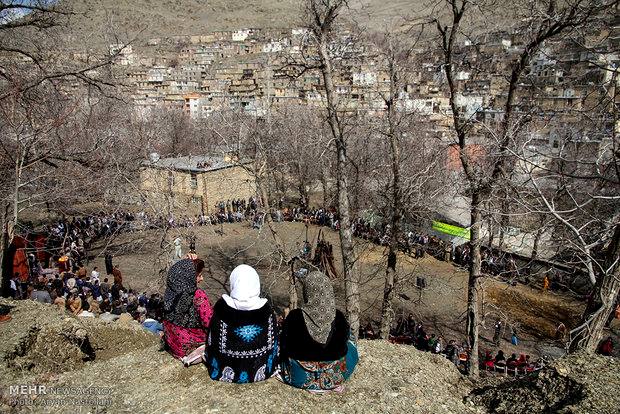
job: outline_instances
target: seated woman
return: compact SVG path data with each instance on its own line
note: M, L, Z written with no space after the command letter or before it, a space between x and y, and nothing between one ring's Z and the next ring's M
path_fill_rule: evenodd
M164 339L167 348L174 357L181 359L205 344L206 336L206 330L209 326L213 312L206 293L202 290L197 288L197 284L202 280L202 272L205 262L197 261L196 266L192 260L184 259L175 263L169 270L164 297L164 315L163 319Z
M206 364L212 379L224 382L245 383L261 381L270 378L276 369L279 349L277 320L272 308L266 299L260 297L260 283L259 276L253 268L247 265L239 265L230 274L230 295L224 294L214 307L214 313L208 338L208 343L205 355Z
M483 365L485 368L486 369L494 369L494 360L492 356L492 354L490 350L486 350L485 353L483 360Z
M506 365L506 359L502 350L499 350L494 360L495 367L503 369Z
M304 302L299 309L291 310L284 322L281 334L281 374L284 382L295 387L312 391L326 391L339 389L352 373L358 361L357 347L350 339L350 327L343 313L336 309L333 288L329 278L323 273L315 271L299 279L302 281Z
M82 311L82 302L78 295L72 293L68 298L66 302L67 309L75 316L79 315Z

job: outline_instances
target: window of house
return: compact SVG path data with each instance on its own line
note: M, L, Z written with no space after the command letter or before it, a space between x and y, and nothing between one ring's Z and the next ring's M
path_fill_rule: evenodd
M193 172L191 173L190 174L190 187L193 188L197 188L197 174Z
M172 171L169 171L168 174L168 182L169 186L174 186L174 176Z

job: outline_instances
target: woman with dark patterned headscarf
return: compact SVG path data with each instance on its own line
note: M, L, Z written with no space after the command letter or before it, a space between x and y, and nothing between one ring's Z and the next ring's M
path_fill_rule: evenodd
M300 278L303 288L303 303L300 308L290 311L283 324L281 335L281 370L283 381L295 387L315 391L328 391L341 389L345 381L352 373L358 361L357 347L350 339L350 328L344 314L336 308L333 287L328 277L317 270Z
M200 261L195 262L189 259L177 261L169 270L164 297L164 340L170 353L179 359L184 357L205 344L206 336L206 330L209 326L213 311L206 294L203 290L197 288L198 283L202 280L202 271L204 267L204 262Z

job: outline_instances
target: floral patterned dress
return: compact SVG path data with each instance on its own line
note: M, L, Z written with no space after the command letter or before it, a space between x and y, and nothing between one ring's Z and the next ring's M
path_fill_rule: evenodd
M197 289L194 298L194 304L200 317L203 327L199 328L186 328L176 325L171 322L164 320L163 324L164 330L164 339L172 355L177 358L182 358L189 354L199 347L205 344L206 338L206 330L209 326L213 314L213 310L211 306L206 293L202 289Z

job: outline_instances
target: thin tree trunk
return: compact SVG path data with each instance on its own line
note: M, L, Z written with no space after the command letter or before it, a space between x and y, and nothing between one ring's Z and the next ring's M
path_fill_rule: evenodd
M323 167L321 167L321 175L320 180L322 191L322 208L325 209L327 208L328 201L328 197L327 190L328 192L327 185L327 180L325 171Z
M397 256L390 243L390 248L388 254L388 260L386 273L382 309L380 333L380 339L389 339L390 332L394 317L394 313L392 305L394 294L394 290L396 279L396 270Z
M538 257L539 251L540 240L545 230L543 223L541 223L535 235L531 254L529 263L527 267L527 273L528 277L532 275L532 270L535 266L535 263Z
M12 266L10 267L5 262L8 258L9 239L7 217L8 209L8 203L0 212L0 221L2 224L2 231L0 237L0 262L2 275L1 292L1 296L7 297L11 294L9 292L10 288L10 279L12 275Z
M540 244L540 240L544 232L545 228L540 226L536 233L534 241L531 255L530 260L532 262L536 261L538 257L539 246Z
M394 315L392 304L397 277L396 271L398 247L398 238L400 231L401 209L400 156L400 149L396 129L394 123L394 100L396 97L396 72L393 59L389 63L391 79L390 86L390 97L388 101L388 121L392 174L392 190L391 223L391 230L383 298L380 334L381 339L388 339L393 321Z
M489 231L488 248L491 250L493 248L494 234L493 217L491 216L489 220L489 228L488 226Z
M336 111L336 104L334 94L333 75L331 61L328 50L328 40L324 32L319 40L319 51L322 62L321 70L325 86L328 116L328 123L335 141L337 158L336 163L337 203L340 227L339 234L343 265L343 272L345 284L346 308L347 315L353 337L357 339L359 331L360 319L360 313L359 274L356 263L352 236L348 186L346 172L347 154L347 144Z
M481 204L479 192L474 191L472 195L471 214L471 260L469 268L467 310L467 326L466 326L468 345L470 350L469 369L469 374L474 377L477 377L479 372L478 357L478 351L479 345L478 341L479 323L479 295L481 288L480 280L481 274L481 260L480 245L481 241L480 237L481 215L480 210Z

